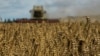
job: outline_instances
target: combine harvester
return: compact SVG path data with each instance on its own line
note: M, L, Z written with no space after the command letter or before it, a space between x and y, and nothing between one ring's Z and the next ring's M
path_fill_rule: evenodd
M59 22L59 19L57 19L51 18L53 19L47 18L47 16L46 12L43 8L43 6L34 6L32 10L30 10L31 16L31 18L30 19L24 18L15 20L14 22L19 23L40 23L44 22L49 23L55 23Z

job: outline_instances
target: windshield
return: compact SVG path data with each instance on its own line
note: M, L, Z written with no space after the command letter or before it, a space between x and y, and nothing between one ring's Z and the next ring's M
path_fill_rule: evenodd
M42 11L34 11L34 17L42 17L43 16Z

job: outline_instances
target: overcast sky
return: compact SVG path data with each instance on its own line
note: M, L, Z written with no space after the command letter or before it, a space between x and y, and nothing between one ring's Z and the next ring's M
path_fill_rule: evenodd
M0 17L5 18L27 18L25 17L30 18L30 15L29 10L31 10L34 4L35 5L43 5L47 11L49 17L60 17L71 16L86 15L96 15L100 14L100 0L0 0Z

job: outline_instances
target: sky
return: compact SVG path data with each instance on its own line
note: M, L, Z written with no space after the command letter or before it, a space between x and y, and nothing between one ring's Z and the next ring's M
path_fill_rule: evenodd
M63 17L70 16L77 16L92 15L99 15L100 13L100 0L0 0L0 17L2 17L4 19L12 18L10 19L17 18L30 18L30 15L29 10L30 10L32 9L34 5L43 5L45 9L47 12L48 17L55 18Z

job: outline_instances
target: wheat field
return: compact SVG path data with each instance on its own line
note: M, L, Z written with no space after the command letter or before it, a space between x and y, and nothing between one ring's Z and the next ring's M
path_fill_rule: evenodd
M96 21L94 22L90 22L90 20L87 20L87 22L79 21L70 22L72 21L65 22L55 23L44 23L46 22L39 24L41 23L0 23L0 56L100 56L100 22Z

